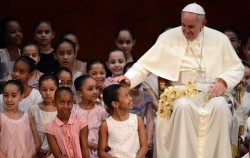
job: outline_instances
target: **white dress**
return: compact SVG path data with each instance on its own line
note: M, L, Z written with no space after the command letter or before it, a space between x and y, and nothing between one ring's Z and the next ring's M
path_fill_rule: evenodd
M22 112L27 112L29 113L31 109L31 107L41 102L42 100L42 98L39 91L38 90L33 88L29 95L29 96L22 100L19 104L19 110L24 111ZM0 98L0 112L3 112L5 108L5 106L3 102L3 96L1 93Z
M139 151L140 147L139 137L138 130L138 124L137 115L135 114L131 114L130 112L128 120L122 121L118 121L114 120L111 116L106 119L107 124L108 128L108 145L111 149L108 153L112 155L113 156L120 158L135 158L138 151Z
M57 114L57 111L50 112L42 111L37 103L36 105L32 106L31 110L31 114L34 120L36 127L37 130L41 141L41 149L48 151L49 149L48 143L46 138L45 129L46 124L50 122L54 119Z

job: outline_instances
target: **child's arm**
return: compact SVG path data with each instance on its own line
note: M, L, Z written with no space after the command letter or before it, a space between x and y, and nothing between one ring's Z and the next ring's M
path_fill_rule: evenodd
M103 121L100 127L99 132L98 148L98 156L101 158L116 158L112 156L106 152L107 145L108 135L108 129L106 121Z
M34 140L35 146L35 154L39 152L40 151L41 143L38 133L36 129L36 127L33 119L31 115L29 115L30 125L32 132Z
M159 102L153 91L149 88L145 88L144 90L150 97L151 95L152 101L152 105L154 106L152 106L155 111L159 110L158 109L158 106Z
M80 141L82 156L84 158L89 158L88 142L88 126L83 127L80 131Z
M145 131L144 124L141 117L139 116L137 116L138 122L138 131L140 144L140 148L137 154L136 158L144 158L148 150L147 144L147 140Z
M154 129L154 122L152 110L152 103L149 102L147 105L146 110L146 116L147 132L147 144L150 151L153 147L153 143Z
M67 158L67 156L62 155L62 154L57 143L55 136L52 135L48 133L46 133L47 140L51 151L52 152L54 157L59 158Z

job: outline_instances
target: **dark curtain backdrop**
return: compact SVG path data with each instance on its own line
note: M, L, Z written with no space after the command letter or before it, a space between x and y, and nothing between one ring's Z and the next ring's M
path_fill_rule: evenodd
M194 2L189 0L104 0L0 0L0 19L7 17L13 17L19 20L24 34L24 38L23 42L33 39L32 32L33 23L38 19L43 18L47 18L55 25L56 37L53 41L54 44L59 35L62 31L70 30L76 32L79 38L80 48L80 52L78 58L85 61L93 57L98 57L106 60L108 52L114 48L114 39L117 28L122 27L130 27L136 32L136 44L133 51L134 56L138 58L146 52L152 45L157 38L163 28L169 26L176 26L180 25L180 12L186 4ZM208 26L221 30L228 26L233 26L239 29L243 37L250 32L250 0L196 0L197 3L203 6L207 14Z

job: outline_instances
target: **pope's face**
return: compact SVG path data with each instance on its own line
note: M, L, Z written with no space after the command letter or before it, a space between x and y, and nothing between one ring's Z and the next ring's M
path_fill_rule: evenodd
M182 30L184 35L186 39L191 41L195 40L198 36L201 30L205 25L206 24L206 20L201 20L198 15L198 14L187 12L182 12L181 16Z

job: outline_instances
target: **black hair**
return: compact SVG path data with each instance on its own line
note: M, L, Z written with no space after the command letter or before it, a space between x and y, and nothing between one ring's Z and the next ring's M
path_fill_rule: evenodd
M238 39L239 41L241 39L241 35L239 30L233 27L228 27L224 29L223 33L228 32L233 32L236 36Z
M70 74L71 78L73 77L72 73L68 68L64 67L57 67L59 68L55 69L56 70L52 73L55 74L58 78L59 76L62 72L66 72Z
M75 36L78 40L76 33L72 31L65 31L61 33L59 39L63 39L67 37L65 36L71 35Z
M55 102L57 100L57 96L63 91L67 91L69 94L70 92L70 94L72 97L73 99L73 93L71 89L67 87L58 87L55 92L54 98Z
M76 91L81 91L81 87L87 79L92 78L90 75L87 74L85 75L80 76L75 79L74 84Z
M246 61L243 60L241 61L244 66L245 67L250 68L250 64Z
M243 43L243 47L245 47L250 40L250 34L248 34L244 39Z
M24 44L21 49L21 55L23 55L24 51L25 48L29 46L33 46L36 47L37 51L38 49L38 55L40 56L39 52L39 48L38 45L32 42L28 42Z
M124 67L123 72L124 75L128 70L128 69L132 67L135 63L136 62L131 62L127 63Z
M130 28L122 27L124 28L119 28L116 32L115 39L117 40L119 36L120 32L124 31L128 31L133 41L134 39L135 41L135 32Z
M124 54L125 61L127 61L127 57L124 51L120 49L116 48L114 49L113 50L109 52L108 58L109 58L111 53L118 51L122 52L123 56Z
M8 80L8 81L4 83L3 88L3 92L4 90L5 89L7 85L15 85L17 87L21 94L23 94L24 91L23 86L21 82L17 80Z
M103 98L104 102L107 107L107 112L111 115L114 111L114 107L113 109L112 102L114 101L118 101L118 90L123 86L119 84L112 84L114 85L110 85L103 90Z
M49 80L51 80L55 83L56 87L59 87L59 80L57 76L51 73L46 73L42 75L39 79L39 88L40 88L43 81L51 79Z
M50 21L46 19L40 19L36 21L33 26L33 33L35 33L37 29L37 28L40 24L45 23L49 25L53 33L54 31L54 27Z
M55 45L55 54L56 54L59 47L62 43L67 43L71 45L73 49L74 53L76 53L76 47L75 43L68 39L64 38L62 39L60 39Z
M6 47L6 43L4 35L5 36L7 32L7 26L10 22L14 22L12 21L19 23L20 25L20 22L16 19L9 17L7 18L6 18L2 20L1 19L0 26L0 48L2 48Z
M17 59L16 60L14 66L15 68L16 63L20 61L21 61L27 64L29 68L29 73L32 73L36 68L36 62L34 60L27 56L22 56Z
M97 64L101 64L105 70L105 63L100 60L101 59L94 58L92 59L91 59L87 62L86 67L86 71L88 74L90 70L93 65Z

